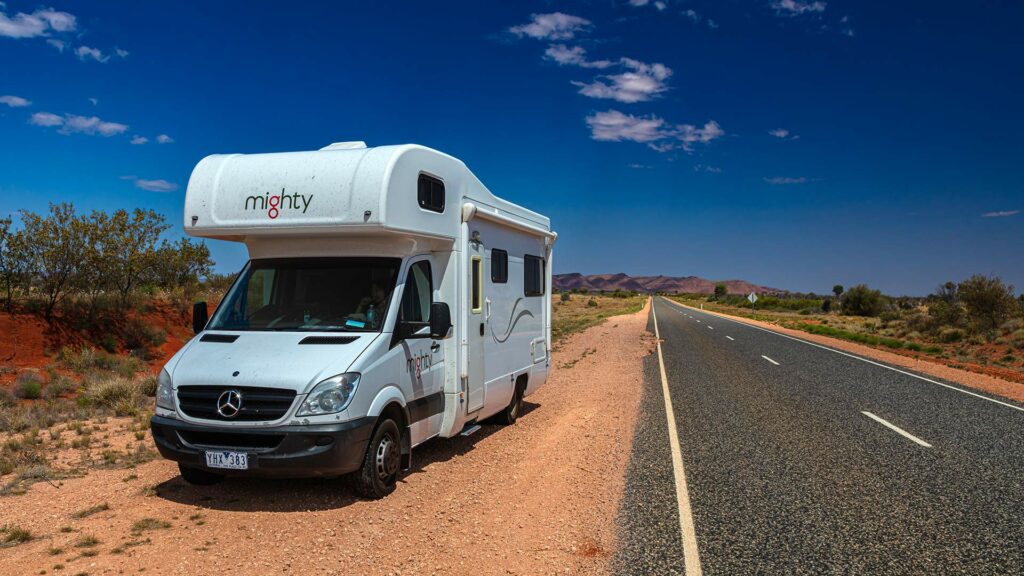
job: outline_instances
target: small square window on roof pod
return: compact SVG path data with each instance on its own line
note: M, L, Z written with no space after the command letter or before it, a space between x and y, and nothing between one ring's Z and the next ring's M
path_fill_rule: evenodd
M445 206L445 189L444 184L440 179L424 174L420 174L418 180L418 203L420 208L434 212L443 213Z

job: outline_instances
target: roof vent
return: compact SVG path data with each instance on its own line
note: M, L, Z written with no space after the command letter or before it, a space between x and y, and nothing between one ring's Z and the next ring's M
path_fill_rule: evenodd
M321 151L344 150L366 149L368 145L363 141L351 141L347 142L336 142L320 149Z

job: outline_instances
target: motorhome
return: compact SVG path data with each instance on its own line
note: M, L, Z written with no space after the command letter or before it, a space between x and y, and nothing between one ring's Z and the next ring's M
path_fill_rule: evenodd
M152 435L162 456L177 462L186 482L205 485L235 474L276 477L348 476L360 496L379 499L394 490L398 477L411 466L413 448L432 438L473 433L485 419L511 425L521 413L524 398L544 383L550 370L552 249L557 237L546 217L494 196L459 159L420 145L366 147L362 142L341 142L316 151L208 156L194 168L185 194L184 231L191 236L244 243L249 259L210 317L204 301L193 308L194 338L169 360L159 376Z

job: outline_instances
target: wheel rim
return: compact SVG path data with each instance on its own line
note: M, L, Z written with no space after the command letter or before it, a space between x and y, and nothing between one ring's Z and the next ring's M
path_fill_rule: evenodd
M400 458L398 447L391 434L385 434L378 446L375 459L377 475L382 481L387 481L397 472Z

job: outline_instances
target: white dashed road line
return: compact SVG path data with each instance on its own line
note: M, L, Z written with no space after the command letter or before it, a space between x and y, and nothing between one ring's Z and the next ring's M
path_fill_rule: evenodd
M877 416L870 412L862 411L861 413L888 428L916 443L926 448L932 448L932 445L887 421Z
M762 358L773 364L778 366L780 364L772 359L764 355L761 355Z
M653 297L651 301L653 320L657 344L658 357L666 414L678 506L678 513L683 551L685 573L689 576L701 576L702 574L694 523L677 429L663 357L660 336L655 309L655 301Z
M708 325L707 328L713 330L714 328L712 326Z
M726 336L727 339L734 341L735 339L730 336Z

